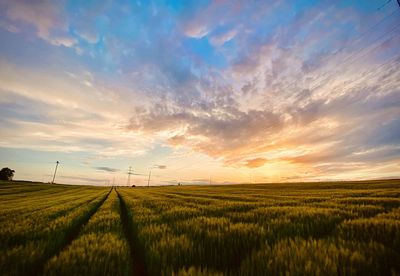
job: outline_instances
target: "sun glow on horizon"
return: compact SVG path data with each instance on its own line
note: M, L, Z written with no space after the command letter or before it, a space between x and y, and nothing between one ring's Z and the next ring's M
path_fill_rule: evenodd
M57 159L61 161L58 181L64 183L107 185L111 183L127 184L128 167L133 167L132 184L146 185L150 168L155 165L165 165L166 169L155 169L151 180L154 185L185 183L204 184L281 182L381 178L400 177L400 27L400 8L394 0L382 6L381 1L334 3L322 1L280 1L272 4L264 1L249 3L245 1L129 2L121 1L99 2L0 0L0 115L0 165L16 170L15 178L49 182Z

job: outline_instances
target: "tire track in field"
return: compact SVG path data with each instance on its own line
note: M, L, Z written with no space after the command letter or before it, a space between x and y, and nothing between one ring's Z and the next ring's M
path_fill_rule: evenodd
M117 192L120 204L120 212L121 220L124 232L129 245L130 251L132 268L131 269L133 275L148 275L147 272L144 255L143 253L144 251L139 242L138 238L137 227L133 223L132 218L128 211L126 204L121 195Z
M37 265L33 271L32 275L42 275L45 266L48 261L52 258L57 255L70 245L78 236L81 231L90 219L104 203L112 191L112 187L109 192L90 210L77 221L76 226L71 229L66 235L65 239L63 240L62 245L57 248L47 256L44 259L41 263Z

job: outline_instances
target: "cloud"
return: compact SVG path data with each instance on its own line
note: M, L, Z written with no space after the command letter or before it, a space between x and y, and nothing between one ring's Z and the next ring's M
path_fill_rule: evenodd
M6 5L7 9L6 14L9 19L15 21L19 20L34 25L37 31L38 36L42 38L48 38L50 34L50 29L57 27L63 27L65 23L63 17L60 12L57 6L51 2L47 1L35 1L34 3L30 1L23 1L19 0L15 1L6 1L2 0L2 4Z
M2 25L7 27L7 30L14 32L21 29L14 26L13 23L25 23L35 27L37 36L51 44L57 46L71 47L78 42L68 34L68 23L63 11L64 1L58 1L56 2L43 0L31 2L33 1L17 0L15 1L1 0L0 5L4 6L6 10L6 17L11 22L4 22Z
M235 29L233 29L225 33L219 35L215 35L210 38L210 43L214 46L220 46L231 40L236 36L237 32Z
M253 70L238 70L233 66L233 71L225 70L225 77L233 77L237 80L244 79L245 89L240 89L241 93L233 93L233 87L224 90L217 86L212 95L207 95L206 101L201 98L183 105L174 98L170 97L146 110L140 109L130 121L128 128L131 130L164 137L170 145L190 147L194 150L223 160L227 165L252 164L245 162L255 154L276 155L275 159L314 166L324 162L334 161L353 162L357 158L359 162L390 161L398 154L394 147L398 147L396 117L400 106L398 84L400 61L395 55L381 60L379 67L369 63L359 66L345 61L341 72L331 73L337 62L332 62L330 54L314 62L313 69L304 69L303 62L293 55L296 50L303 51L303 46L299 45L291 51L281 49L276 41L267 41L251 59L257 61ZM394 142L393 155L384 150L378 155L355 157L356 153L369 146L376 149ZM382 131L379 126L381 121L388 121L393 125ZM311 89L298 87L306 80L311 82ZM245 102L246 94L257 101ZM248 88L247 76L251 77L252 88ZM365 47L366 51L374 50L375 45ZM271 82L264 77L272 75ZM294 77L292 81L287 81L288 76ZM360 59L356 62L365 63L365 60ZM351 57L358 53L350 52ZM370 143L379 140L376 145ZM212 81L219 81L218 77ZM223 92L229 91L230 95Z
M147 174L135 173L131 173L131 175L142 176L149 176Z
M73 38L65 36L63 37L54 37L47 40L53 45L58 46L73 47L76 43L77 45L77 40Z
M209 29L205 26L201 25L192 24L188 26L186 26L185 31L184 30L186 36L193 38L200 39L207 35L209 33Z
M133 2L128 5L108 2L100 5L70 6L67 11L63 2L0 1L4 12L1 27L7 29L18 28L19 34L6 34L17 39L32 32L52 45L65 46L44 48L34 64L27 60L11 62L18 54L1 61L0 77L2 139L0 145L7 147L25 147L73 152L99 152L105 156L152 154L150 150L157 144L168 145L173 152L181 151L199 158L208 157L218 169L235 168L269 168L293 170L291 177L340 173L340 170L373 173L372 165L378 163L388 165L398 162L400 92L398 87L400 77L399 40L396 15L386 18L387 11L376 13L372 3L359 10L355 4L335 5L328 1L321 1L311 7L302 2L276 1L272 4L265 1L212 1L206 4L197 2L177 7L159 5L157 9L142 2L140 9ZM61 77L53 67L47 68L39 59L54 56L68 74ZM76 57L64 47L72 47L83 56ZM130 16L130 12L140 10L140 16ZM383 165L378 168L386 175ZM25 68L15 65L27 63Z
M170 145L174 146L178 146L184 144L185 140L185 136L183 135L175 135L171 137L167 140Z
M172 144L178 145L183 142L183 145L190 146L199 151L214 156L235 156L237 151L255 143L262 136L266 137L281 128L283 120L280 116L269 111L263 111L251 110L247 112L243 112L233 107L222 108L217 106L201 113L196 114L194 110L192 112L177 108L170 108L166 106L159 106L157 109L140 113L131 118L129 129L135 131L139 131L143 133L183 132L183 135L174 135L170 137L168 141Z
M45 151L78 152L93 152L105 156L123 156L128 155L133 156L143 154L150 146L151 137L142 137L128 132L122 127L129 113L129 104L120 100L116 89L112 90L98 85L89 88L76 79L64 78L65 74L54 69L48 72L43 72L38 69L32 71L28 68L22 68L0 59L0 93L2 97L0 101L2 136L0 140L0 145L4 147L17 148L30 148ZM81 77L84 73L76 71L73 75ZM25 76L22 80L19 76Z
M14 33L18 33L20 32L19 28L12 24L8 22L2 21L0 21L0 28L2 28L8 31L9 32Z
M262 167L268 160L264 158L254 158L256 159L252 159L246 160L246 162L245 166L249 168L253 168Z
M82 38L86 40L88 42L93 44L98 42L99 41L99 37L93 30L92 32L87 30L82 29L84 30L79 29L78 31L77 29L77 34Z
M121 170L117 169L108 167L104 167L104 166L102 167L95 167L96 170L108 172L117 172Z

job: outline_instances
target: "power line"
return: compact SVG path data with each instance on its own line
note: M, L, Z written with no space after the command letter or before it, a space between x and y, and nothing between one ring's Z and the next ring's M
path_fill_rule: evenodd
M386 16L376 23L370 27L355 39L348 43L346 43L330 56L330 60L331 59L342 52L345 49L351 46L355 43L361 40L365 35L369 34L375 29L388 19L398 12L398 9L396 9L387 16ZM290 87L296 83L297 82L299 81L295 80L294 81L287 85L286 86L286 87ZM388 33L385 33L372 43L374 43L381 38L387 34ZM398 28L396 25L390 32ZM400 0L396 0L399 2L399 6L400 4Z
M387 16L384 17L379 21L370 27L362 33L354 40L352 40L349 44L345 43L340 49L336 51L333 55L334 56L339 53L346 48L350 46L356 42L360 40L366 35L371 33L371 31L375 29L388 19L392 17L398 10L396 9Z
M382 43L379 43L377 45L373 47L368 49L363 49L366 50L364 53L359 52L359 55L354 57L353 59L350 59L340 65L340 71L343 71L343 67L344 68L353 64L359 59L364 57L371 52L375 51ZM323 83L329 79L329 77L337 72L337 70L332 73L331 73L317 84L310 88L309 87L310 92L319 86L323 85ZM396 30L400 28L400 25L393 27L389 32L390 33L395 32ZM378 41L383 37L387 35L387 33L384 33L384 34L377 38L372 44L374 44ZM385 43L393 39L396 36L391 36L383 42L384 44Z
M381 10L382 9L392 1L393 0L388 0L387 2L382 5L382 6L377 9L377 10ZM399 5L400 8L400 0L397 0L397 4Z
M388 0L388 1L378 8L377 9L378 11L382 9L392 1L393 0Z
M363 77L365 78L372 74L376 72L380 69L386 65L391 63L399 59L400 55L399 55L392 57L392 58L378 66L371 69L367 72L365 73ZM347 87L356 82L358 79L351 81L344 86L340 91L341 92L345 91Z
M376 43L382 38L386 36L386 35L396 31L398 28L399 30L400 25L396 25L387 33L385 33L380 36L371 43L371 45L372 45ZM356 56L354 59L350 60L349 60L346 62L352 64L353 62L354 61L365 56L369 52L367 49L366 53L363 54L359 57ZM384 42L386 42L394 37L390 37L389 39ZM376 45L375 48L379 46L380 45ZM374 50L376 49L371 49ZM377 43L379 44L381 43Z
M360 53L357 57L357 55L352 59L348 60L340 65L341 71L347 66L349 66L356 62L358 60L364 57L371 52L372 52L379 48L382 44L383 43L378 43L377 45L373 47L368 49L364 52L362 53L361 51ZM329 79L332 74L331 72L330 76L325 77L324 79L320 81L320 82L309 89L311 91L318 87L319 86L323 85L324 82ZM389 33L394 32L398 29L400 28L400 24L392 29L391 29ZM386 35L388 34L386 33L385 33L373 42L372 44L374 44L379 40ZM385 43L396 37L394 36L392 36L382 42ZM333 72L336 73L337 71Z

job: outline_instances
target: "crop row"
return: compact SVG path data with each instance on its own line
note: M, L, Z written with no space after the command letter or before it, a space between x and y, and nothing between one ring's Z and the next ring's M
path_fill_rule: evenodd
M69 238L70 234L86 220L89 214L99 206L104 199L108 191L104 189L92 188L79 189L79 195L65 193L68 188L59 189L56 187L57 192L50 192L52 199L48 198L49 191L53 191L50 187L33 197L27 196L31 193L27 193L26 198L21 199L14 202L4 201L0 202L0 210L5 209L1 216L0 241L2 245L0 252L0 275L25 275L34 273L40 270L43 263L60 249L66 242ZM19 208L23 203L26 207L26 214ZM11 203L15 208L10 207Z
M151 275L273 275L277 274L304 275L400 274L400 182L392 182L353 184L333 183L231 186L164 187L140 188L118 188L111 191L107 188L28 184L24 185L0 185L0 244L0 275L132 275L142 275L146 272Z
M73 240L71 244L56 256L49 260L45 267L44 275L51 275L131 275L131 262L130 258L129 247L124 235L120 213L119 200L114 189L109 195L107 199L99 209L90 219L84 227L77 238Z
M390 274L395 271L400 272L399 262L400 258L400 223L399 219L400 201L397 195L398 185L381 187L375 184L371 186L358 187L354 190L336 185L329 186L307 185L289 188L276 189L271 186L261 189L264 185L245 187L240 190L235 187L175 187L144 189L118 189L130 212L132 223L136 226L138 239L144 249L145 261L150 275L169 274L240 274L244 275L277 274L308 274L325 275L378 273Z

